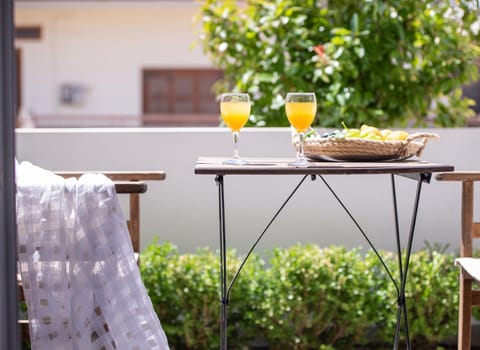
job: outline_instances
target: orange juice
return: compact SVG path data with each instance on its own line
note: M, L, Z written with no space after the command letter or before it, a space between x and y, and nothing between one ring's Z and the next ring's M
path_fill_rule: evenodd
M291 125L299 132L305 132L309 128L313 121L315 117L316 111L316 102L287 102L285 106L287 117Z
M225 102L221 102L220 107L222 117L224 121L227 125L232 131L237 132L247 123L250 113L250 103L241 101L239 102L234 102L229 101Z

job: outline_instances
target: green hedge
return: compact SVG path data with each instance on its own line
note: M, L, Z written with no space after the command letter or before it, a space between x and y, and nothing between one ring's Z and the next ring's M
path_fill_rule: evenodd
M270 253L268 263L254 254L245 266L231 293L228 318L229 349L247 349L255 340L263 339L274 349L352 349L354 343L359 348L390 348L393 341L396 315L396 290L373 252L364 253L359 249L348 250L337 246L322 248L311 244L275 249ZM204 248L193 254L181 254L174 245L167 243L162 245L152 244L141 255L142 277L173 350L219 349L219 261L217 253ZM411 337L415 348L435 349L442 340L456 333L458 294L458 270L453 265L454 255L432 250L422 250L412 254L406 293ZM243 258L232 250L228 250L228 274L230 279ZM398 275L396 255L382 250L381 254L394 275Z

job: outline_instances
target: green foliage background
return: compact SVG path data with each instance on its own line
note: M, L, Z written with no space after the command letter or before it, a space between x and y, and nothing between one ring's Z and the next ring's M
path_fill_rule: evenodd
M262 339L273 349L314 350L390 349L394 339L397 299L395 288L377 257L372 252L362 253L360 249L349 250L339 246L321 248L313 244L297 245L287 248L276 248L268 253L267 263L255 253L251 256L231 292L228 319L228 349L246 349L258 339ZM140 266L143 280L166 334L172 350L218 350L220 310L219 296L219 259L217 254L207 249L200 249L196 254L180 254L174 245L166 244L152 244L142 253ZM453 265L454 255L429 248L412 253L406 292L412 347L416 349L439 349L442 340L455 334L457 323L459 269ZM227 271L230 280L243 258L233 250L228 250ZM382 256L394 276L398 277L396 255L386 251L380 251Z
M236 91L249 91L253 101L250 125L263 126L288 126L283 107L285 94L290 91L315 91L317 96L318 110L316 124L325 127L340 127L341 121L354 128L366 123L381 127L419 126L431 125L452 127L464 125L466 117L472 116L471 100L462 98L461 86L477 78L478 70L475 60L479 58L478 13L472 1L458 0L455 7L451 1L423 0L322 0L250 0L243 2L232 0L204 0L199 14L202 22L201 38L205 52L210 56L215 65L224 70L225 79L216 86L217 92Z

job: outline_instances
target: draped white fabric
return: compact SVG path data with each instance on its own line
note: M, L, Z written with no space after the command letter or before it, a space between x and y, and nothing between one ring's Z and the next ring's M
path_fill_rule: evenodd
M22 162L17 169L17 201L18 255L30 323L32 350L94 350L126 349L138 350L151 349L165 350L169 349L167 340L141 279L134 255L125 220L112 181L100 174L87 174L78 179L66 179L26 162Z
M480 281L480 259L478 258L465 257L463 258L459 258L455 259L455 263L457 266L461 266L471 277L477 281Z

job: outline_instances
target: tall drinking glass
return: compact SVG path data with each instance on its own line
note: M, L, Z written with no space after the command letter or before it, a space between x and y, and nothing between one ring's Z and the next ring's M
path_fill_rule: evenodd
M224 164L239 165L244 165L249 163L245 160L240 158L238 148L239 134L241 129L247 122L249 118L251 106L250 104L249 95L245 93L226 93L221 96L220 109L223 120L232 131L234 146L233 157L223 162Z
M296 130L299 136L299 147L296 160L293 162L289 163L289 165L300 167L308 166L308 162L304 154L304 139L305 133L309 128L314 120L317 108L315 94L311 92L307 92L303 93L288 93L286 97L285 109L287 117L290 123Z

